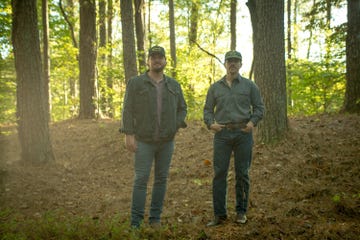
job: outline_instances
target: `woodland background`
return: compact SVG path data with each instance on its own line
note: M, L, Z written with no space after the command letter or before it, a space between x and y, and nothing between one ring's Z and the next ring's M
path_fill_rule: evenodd
M148 0L56 0L5 0L0 2L0 236L4 239L286 239L355 239L360 233L359 156L360 68L360 0L316 0L272 1L250 0L246 1L226 0ZM177 146L170 175L163 230L155 231L146 227L136 236L127 226L133 172L131 154L126 153L121 136L118 132L126 83L129 78L146 70L146 52L149 47L156 44L166 47L168 63L165 74L175 77L182 85L188 106L188 128L176 135ZM235 48L243 54L242 75L254 80L261 90L267 111L263 120L255 132L254 161L252 173L253 185L248 224L242 227L229 223L215 229L203 228L211 217L212 135L201 122L203 105L208 87L225 74L223 64L224 52ZM229 177L230 184L234 174L231 170ZM229 202L235 197L229 191Z

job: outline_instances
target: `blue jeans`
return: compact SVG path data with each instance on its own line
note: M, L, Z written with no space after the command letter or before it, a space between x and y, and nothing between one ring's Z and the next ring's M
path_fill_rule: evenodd
M134 165L135 171L135 175L133 188L131 212L131 225L135 227L139 227L144 218L144 213L147 191L147 186L153 162L154 162L154 180L152 192L151 205L149 219L150 223L160 222L160 216L162 212L163 202L165 195L167 183L167 179L171 160L174 149L174 141L158 143L146 143L138 141L137 144L137 150L135 154L135 161Z
M214 214L217 216L227 216L226 204L227 186L227 177L232 151L234 154L234 160L236 179L235 187L236 193L236 212L239 214L244 214L247 212L249 197L250 184L249 173L252 158L253 134L244 132L239 129L231 130L225 128L219 132L215 133L214 140L214 154L213 158L214 164L213 193L213 200Z

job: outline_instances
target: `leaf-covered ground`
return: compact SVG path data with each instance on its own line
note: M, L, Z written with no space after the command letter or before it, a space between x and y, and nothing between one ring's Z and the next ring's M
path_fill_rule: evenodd
M212 175L212 133L206 129L201 122L190 122L188 128L180 131L176 138L176 147L169 176L168 189L164 205L163 224L177 228L183 239L359 239L360 229L360 115L322 115L318 116L289 119L290 131L282 142L271 146L255 143L251 173L252 184L247 225L238 225L233 222L234 215L234 174L232 166L228 179L228 201L229 219L224 225L212 228L204 227L212 217L211 187ZM90 121L70 120L50 125L56 163L43 166L25 166L19 162L19 146L14 128L7 126L0 126L0 211L8 209L25 219L38 219L48 212L61 212L68 217L85 216L102 221L119 215L128 220L130 206L133 175L133 156L124 149L124 136L118 132L119 122L110 120ZM151 193L151 184L149 184L148 201Z

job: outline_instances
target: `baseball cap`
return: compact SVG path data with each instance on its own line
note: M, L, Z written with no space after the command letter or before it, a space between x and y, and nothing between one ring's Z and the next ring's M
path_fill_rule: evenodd
M154 54L159 54L165 57L165 51L163 47L158 46L154 46L150 48L148 54L150 56Z
M228 51L225 55L225 61L232 58L239 59L241 62L242 60L242 55L240 54L241 53L234 50L231 51Z

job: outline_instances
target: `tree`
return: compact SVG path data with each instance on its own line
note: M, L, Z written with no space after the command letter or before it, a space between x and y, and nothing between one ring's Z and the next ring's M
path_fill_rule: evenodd
M266 113L263 120L259 125L258 130L258 137L260 141L267 142L271 142L278 139L281 139L288 128L287 121L286 86L285 59L284 20L284 1L280 0L272 1L250 0L247 3L250 11L253 30L254 73L256 82L261 90L266 110Z
M132 1L126 0L120 0L121 20L122 29L123 51L123 57L125 76L125 80L127 84L130 78L138 74L137 69L136 55L135 44L134 25L133 18L133 10Z
M231 50L236 50L236 22L237 4L237 0L231 0L230 18L231 42L230 47Z
M12 34L12 38L15 61L15 65L17 77L17 109L18 131L21 148L21 160L32 163L44 163L53 161L54 159L50 138L48 118L48 103L46 97L41 61L40 43L39 36L39 32L37 24L37 9L36 0L30 0L26 1L18 0L13 0L12 5L13 13Z
M176 70L177 62L176 51L175 32L175 27L174 8L174 2L173 0L169 0L169 19L170 37L170 47L171 59L172 73L172 77L176 78Z
M139 71L142 72L146 70L146 62L144 41L145 41L144 20L143 16L144 12L144 7L145 5L144 0L134 0L135 10L135 25L136 31L137 47L139 67Z
M347 8L348 14L348 27L346 41L346 90L345 95L344 110L348 112L356 113L360 113L360 65L359 67L360 59L360 10L359 8L360 4L360 0L348 0L348 4Z
M197 41L198 26L199 16L199 11L200 5L199 1L193 0L192 2L191 0L190 18L190 26L188 35L190 48L194 47L193 46Z
M49 26L48 5L48 1L46 0L42 0L42 12L43 34L43 73L45 92L45 99L49 104L48 103L47 113L49 121L50 121L51 115L50 116L51 108L50 79L50 66L49 45Z
M94 102L95 96L95 77L96 55L96 13L95 0L80 0L80 53L79 58L80 80L80 108L79 119L93 119L95 116L95 106Z
M109 50L108 53L107 61L108 69L112 69L113 64L112 63L113 54L112 47L113 49L112 42L112 31L113 11L113 2L112 0L108 0L107 17L107 37L107 42ZM111 118L114 116L113 94L113 78L111 73L109 73L106 79L108 89L111 89L111 92L108 94L107 101L109 111L108 113Z

